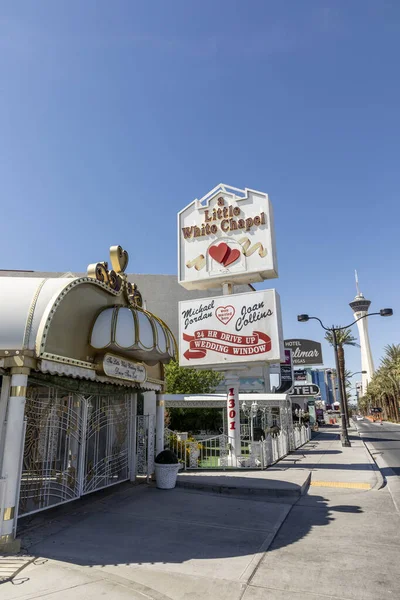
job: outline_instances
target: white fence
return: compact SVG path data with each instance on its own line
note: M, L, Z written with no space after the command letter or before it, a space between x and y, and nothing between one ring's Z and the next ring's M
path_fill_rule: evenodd
M165 448L169 448L176 454L184 469L215 469L240 468L263 469L273 464L293 450L298 448L310 440L311 434L310 428L305 426L294 426L291 431L281 430L279 434L267 434L265 438L256 442L241 438L241 453L235 457L230 454L228 438L225 434L200 439L189 437L187 433L180 433L166 429L164 442Z

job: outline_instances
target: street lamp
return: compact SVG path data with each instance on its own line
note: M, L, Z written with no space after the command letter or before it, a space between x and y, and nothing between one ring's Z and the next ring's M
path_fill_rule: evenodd
M348 378L350 378L354 376L354 375L361 374L367 374L367 371L366 370L362 370L362 371L355 372L349 375Z
M348 435L348 423L345 388L345 382L339 368L338 351L337 332L349 328L362 319L374 315L379 315L383 317L392 316L394 311L390 308L385 308L377 312L363 315L348 325L343 327L336 327L332 326L331 328L326 327L318 317L313 317L306 314L302 314L298 315L297 320L300 322L306 322L310 320L317 320L325 331L328 331L332 333L335 358L336 370L339 384L338 389L340 401L341 415L341 438L342 446L350 447L351 445Z
M258 403L254 400L251 404L251 406L247 406L245 401L242 402L241 408L244 414L248 419L250 422L250 438L253 443L254 439L254 420L257 416L259 411Z

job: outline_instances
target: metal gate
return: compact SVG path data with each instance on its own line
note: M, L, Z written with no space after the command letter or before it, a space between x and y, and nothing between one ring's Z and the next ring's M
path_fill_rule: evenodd
M142 415L136 417L136 475L149 477L154 471L155 447L155 415Z
M26 427L20 494L19 511L20 516L40 511L55 505L71 501L83 495L125 480L129 479L129 453L131 433L130 402L128 395L105 396L101 395L85 396L68 392L54 387L48 388L29 387L25 407Z
M85 456L83 472L83 486L82 493L85 494L128 479L129 475L130 419L130 403L127 396L93 396L87 399L83 399L84 409L87 413L84 422L88 423L85 435Z

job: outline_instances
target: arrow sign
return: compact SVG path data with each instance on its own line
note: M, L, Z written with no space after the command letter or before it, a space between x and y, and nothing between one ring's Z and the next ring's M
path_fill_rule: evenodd
M257 355L271 351L271 338L265 333L258 331L253 331L252 335L243 336L230 334L229 336L222 331L214 330L199 330L194 332L194 335L183 334L183 340L189 343L189 348L182 354L187 360L194 359L204 358L209 350L226 355L240 356ZM223 343L219 340L225 340L228 338L228 342L236 344L232 346L227 343Z

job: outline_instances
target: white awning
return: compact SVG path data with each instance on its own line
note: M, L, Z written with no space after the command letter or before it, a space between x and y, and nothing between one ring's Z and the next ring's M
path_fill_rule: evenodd
M143 360L148 364L160 362L168 362L175 356L175 341L168 327L154 315L138 307L131 307L115 306L104 309L97 317L93 326L90 341L91 346L97 350L105 350L120 353L121 351L128 352L138 360Z
M93 368L93 364L106 352L113 352L121 356L152 365L169 362L175 355L176 344L173 336L167 325L158 317L139 307L128 305L124 296L106 284L89 277L63 278L0 277L0 357L28 354L33 357L60 362L83 368Z

